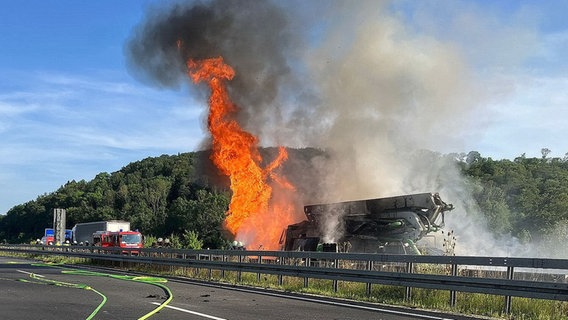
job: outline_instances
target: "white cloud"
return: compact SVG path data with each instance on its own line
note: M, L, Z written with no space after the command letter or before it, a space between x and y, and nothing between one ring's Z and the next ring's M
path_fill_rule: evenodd
M91 78L69 74L41 72L29 75L19 74L25 78L11 78L19 84L16 91L0 85L0 187L3 191L0 195L0 214L14 205L35 199L38 195L54 191L68 180L91 179L99 172L113 172L130 163L147 157L194 151L204 137L201 123L203 109L198 106L182 92L160 91L135 84L129 80L95 77Z
M1 118L18 116L19 115L33 112L38 109L38 106L34 104L21 104L21 105L13 103L4 102L4 97L0 96L0 116ZM1 121L4 122L6 121Z
M568 151L568 142L565 138L568 134L568 128L565 121L568 117L568 77L544 76L533 76L526 74L511 74L506 81L511 83L512 89L508 96L493 103L487 110L493 115L490 125L485 129L479 142L471 141L470 145L473 150L481 151L483 155L495 157L512 159L524 153L530 157L539 157L541 148L548 148L552 150L550 157L563 157Z

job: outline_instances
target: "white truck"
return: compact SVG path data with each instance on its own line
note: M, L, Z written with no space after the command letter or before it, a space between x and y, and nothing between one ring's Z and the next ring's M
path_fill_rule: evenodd
M105 231L114 232L126 231L130 231L130 222L121 220L111 220L107 221L100 221L83 223L79 223L75 225L72 229L73 243L79 244L83 243L84 244L91 243L92 245L93 234L97 232Z

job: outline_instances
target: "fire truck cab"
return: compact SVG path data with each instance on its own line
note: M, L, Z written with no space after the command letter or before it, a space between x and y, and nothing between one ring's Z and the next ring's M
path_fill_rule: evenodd
M94 246L107 247L134 248L143 248L143 241L141 233L137 231L118 231L114 232L110 231L98 231L93 234L92 239L92 243ZM125 251L122 253L127 253L130 251ZM136 252L132 251L132 253L138 253Z

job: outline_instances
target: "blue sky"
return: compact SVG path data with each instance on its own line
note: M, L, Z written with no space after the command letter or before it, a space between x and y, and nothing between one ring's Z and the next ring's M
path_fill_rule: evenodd
M99 172L115 172L130 162L164 154L175 154L194 150L203 136L200 119L202 111L186 93L147 87L131 77L125 68L124 43L134 25L140 21L146 5L145 1L98 1L88 2L66 1L47 2L43 1L7 1L2 3L0 18L0 123L0 213L4 213L13 206L34 199L40 195L54 191L69 180L90 180Z
M194 151L206 135L203 126L204 111L202 98L192 96L187 89L169 90L147 86L131 76L126 67L124 45L134 26L140 22L148 5L157 5L158 1L70 1L2 1L0 16L0 214L7 212L13 206L54 191L70 180L91 180L98 172L114 172L131 162L158 155ZM562 157L568 152L568 74L568 36L567 1L497 1L417 1L396 1L393 5L393 17L400 20L412 34L420 34L452 44L465 58L473 73L473 79L484 89L483 106L478 113L479 126L464 134L461 143L437 150L444 153L478 151L484 156L512 159L524 153L528 156L540 156L541 147L553 150L549 156Z

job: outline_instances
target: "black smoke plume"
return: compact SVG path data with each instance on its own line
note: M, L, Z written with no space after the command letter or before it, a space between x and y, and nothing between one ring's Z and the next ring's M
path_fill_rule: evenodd
M144 80L160 87L176 88L182 83L188 81L186 63L187 59L201 59L222 56L226 62L236 70L236 77L228 84L232 99L237 105L245 110L245 116L255 113L263 113L267 107L277 99L279 91L292 81L288 58L294 43L299 43L289 28L289 19L285 11L269 1L218 1L177 3L149 9L143 22L135 28L125 47L129 66L132 73Z

